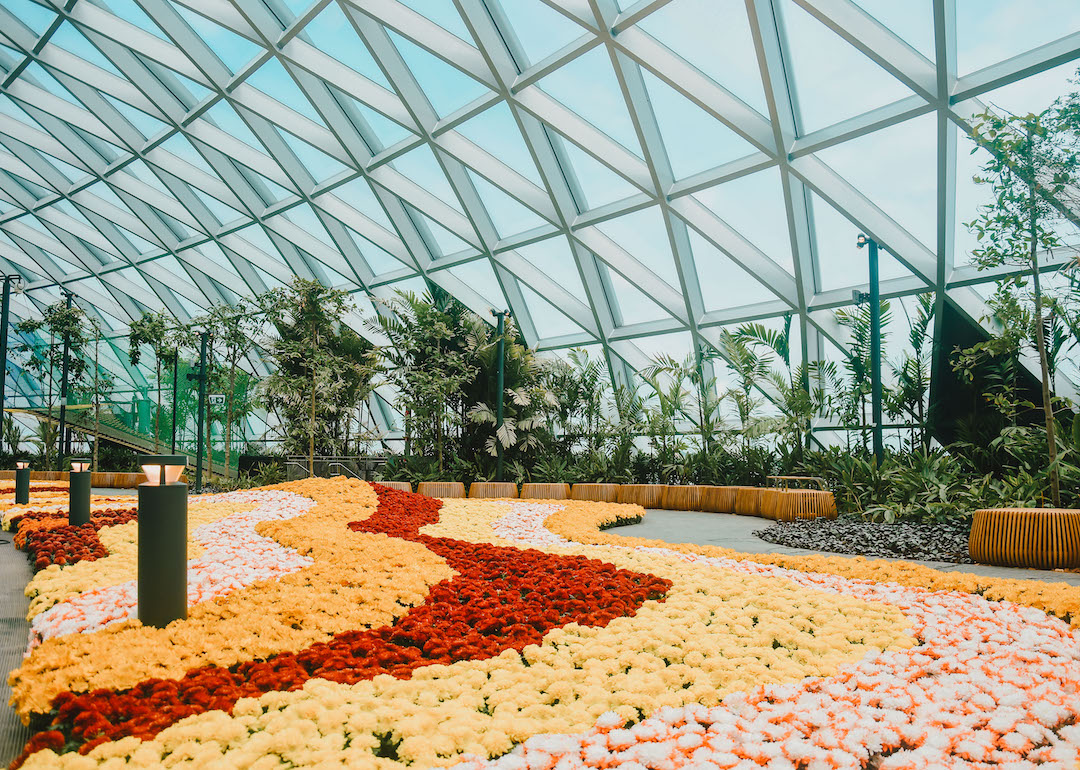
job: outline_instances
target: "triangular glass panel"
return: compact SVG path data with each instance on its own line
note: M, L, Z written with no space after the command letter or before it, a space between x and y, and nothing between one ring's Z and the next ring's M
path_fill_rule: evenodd
M480 313L485 320L490 319L489 309L505 309L508 305L501 287L488 259L480 258L464 264L449 268L448 272L460 280L468 287L478 294L489 304L485 307L471 307L475 312Z
M392 165L397 171L443 202L462 212L462 206L450 183L438 162L429 145L425 143L393 160Z
M745 3L741 0L674 0L647 16L637 25L710 78L763 115L769 114Z
M500 238L504 238L524 232L547 223L544 219L499 188L479 175L467 170L476 191Z
M416 135L404 127L337 88L331 87L332 93L358 130L364 123L374 133L376 141L369 149L375 154L390 146ZM367 138L367 131L360 134ZM356 114L349 114L354 110Z
M161 249L159 245L152 243L141 236L119 225L117 225L125 237L140 255L157 251ZM194 232L171 217L167 217L174 226L174 231L178 230L185 234L179 240L188 237Z
M783 0L782 15L788 41L788 49L800 113L799 134L807 134L912 95L907 87L791 0ZM821 51L829 51L829 56L823 56Z
M401 0L406 5L466 42L473 44L473 39L466 25L455 7L453 0Z
M436 113L441 119L477 99L490 93L488 88L440 58L432 54L393 31L388 30L389 36Z
M302 203L288 209L282 216L290 222L296 225L307 234L317 239L326 245L336 249L337 247L321 222L307 203Z
M301 16L312 4L313 0L284 0L285 5L291 10L296 17Z
M407 210L412 214L414 223L419 227L426 227L435 241L432 245L429 241L429 246L433 246L437 250L436 257L454 254L464 251L474 250L467 242L412 206L405 204Z
M856 239L860 231L859 227L817 195L812 194L812 203L818 265L820 273L819 290L824 291L867 285L869 278L867 250L859 250L856 245ZM911 275L910 271L883 248L879 252L879 276L882 281Z
M377 277L400 269L408 266L380 247L346 226L346 231L362 255L364 260L371 271Z
M276 129L286 143L317 184L348 170L350 170L338 161L317 148L295 137L291 134L281 129ZM288 174L290 170L286 167L282 169Z
M131 153L126 148L122 148L115 145L90 134L77 127L68 123L67 125L78 135L80 139L88 145L108 164L114 163L122 157L129 157Z
M864 10L931 61L935 61L935 41L933 0L910 0L904 3L897 3L890 0L854 0Z
M981 94L979 99L998 113L1005 111L1018 115L1041 112L1049 107L1058 97L1078 91L1076 82L1077 64L1073 61L1027 77L1003 87Z
M70 22L65 22L53 34L49 40L50 43L56 45L98 67L119 77L127 78Z
M50 73L36 62L32 62L24 71L25 75L29 80L36 81L37 85L52 94L84 110L85 106L64 86Z
M5 6L9 12L38 35L43 34L57 17L57 13L49 10L29 0L5 0Z
M75 182L89 176L88 173L64 161L49 155L42 153L44 158L71 182Z
M1041 0L1037 3L1017 4L1008 0L956 0L956 36L958 73L962 76L1051 42L1080 27L1080 5L1072 0Z
M687 228L700 288L706 312L726 309L775 300L776 296L759 281L712 244L691 228Z
M299 36L348 67L380 85L391 92L392 87L367 47L341 9L338 3L333 2L306 25Z
M500 101L490 108L457 126L455 130L520 174L539 185L544 183L507 103Z
M137 58L149 69L190 109L200 102L212 93L208 88L188 77L174 70L165 67L141 54L136 53ZM175 79L179 86L179 91L170 80Z
M883 211L925 245L933 248L937 235L937 115L929 114L848 141L818 152L818 157L836 171Z
M217 174L186 136L180 133L176 133L157 146L176 156L203 172L217 179ZM149 184L155 184L148 179L142 179ZM148 158L153 163L153 157ZM147 155L153 156L152 152Z
M562 235L516 248L515 252L540 270L564 289L568 291L584 303L588 303L588 298L569 244Z
M307 97L284 67L278 58L272 57L247 77L246 82L292 110L306 117L320 126L325 128L324 122Z
M594 209L639 194L639 190L606 166L571 142L560 137L553 137L561 146L566 159L570 166L569 170L573 175L585 200L578 202L582 211Z
M224 224L232 222L239 218L248 218L247 215L213 197L199 189L192 186L190 188L209 210L217 220L219 224Z
M794 268L787 223L787 216L783 190L779 172L776 168L771 168L694 193L694 197L779 265L793 274Z
M273 205L298 194L286 188L274 181L245 167L239 167L242 174L249 180L259 196L267 206Z
M538 81L537 86L622 146L641 157L643 156L632 121L605 46L598 46L574 59ZM588 84L588 88L583 88L581 84Z
M266 150L263 145L228 101L223 99L217 102L203 114L202 119L206 119L224 132L265 154Z
M334 197L356 210L385 229L392 232L394 227L367 180L362 177L357 177L335 188L332 192L320 197L315 200L316 204L330 196Z
M252 42L205 17L186 8L173 1L173 6L183 18L232 73L237 73L257 55L262 49Z
M681 179L753 153L755 149L751 144L677 91L647 71L641 70L675 179Z
M959 127L952 126L957 135L955 212L954 265L958 266L971 263L972 257L971 252L980 247L979 241L967 225L978 219L981 214L981 207L994 204L994 199L990 186L976 183L974 177L981 174L982 167L991 160L991 155L987 150L977 147Z
M146 140L168 127L165 123L150 115L106 94L103 94L107 101L130 123L134 126Z
M661 354L670 356L677 360L685 359L693 350L692 338L688 332L680 332L671 334L657 335L638 338L635 342L645 355L654 359Z
M599 263L600 274L607 276L610 288L613 294L609 299L618 311L622 318L622 325L626 325L671 318L669 314L650 297L605 264Z
M526 285L519 283L520 289L534 326L540 338L549 338L581 333L585 330L556 308L556 307Z
M673 288L680 285L663 215L659 208L655 206L601 222L597 227L631 255Z
M518 62L522 67L537 63L581 37L587 31L563 15L539 0L516 0L512 2L502 4L503 12L509 20L515 35L523 48L527 58L527 62Z

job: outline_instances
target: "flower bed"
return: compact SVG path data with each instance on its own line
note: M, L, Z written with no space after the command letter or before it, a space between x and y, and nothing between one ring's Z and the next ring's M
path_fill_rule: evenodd
M601 526L642 515L638 506L580 502L437 500L353 481L310 480L193 503L202 552L188 564L203 590L184 621L150 630L131 618L119 581L86 582L88 562L42 571L79 573L84 589L38 614L82 612L80 624L53 626L12 677L14 706L38 731L22 758L26 767L165 766L275 767L338 766L382 768L462 765L462 770L606 767L946 767L1014 762L1072 767L1080 756L1080 637L1064 622L1038 609L914 585L913 571L895 568L905 585L889 581L882 566L860 579L750 560L718 549L667 546L600 533ZM86 598L105 593L117 598L122 618ZM103 544L134 527L130 523L99 530ZM1053 608L1060 614L1072 598L1065 592Z

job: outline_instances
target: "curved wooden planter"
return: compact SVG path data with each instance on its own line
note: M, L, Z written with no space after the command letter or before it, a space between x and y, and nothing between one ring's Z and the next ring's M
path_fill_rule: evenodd
M760 494L762 489L757 487L741 486L735 487L734 513L740 515L750 515L755 516L760 515Z
M379 481L378 484L395 490L407 492L412 492L412 486L410 482L406 481Z
M571 492L571 498L575 500L602 502L608 502L613 503L618 501L618 491L620 485L616 484L594 483L579 483L573 485Z
M417 488L417 493L430 497L443 498L466 498L465 489L463 483L459 482L419 482Z
M664 491L661 504L662 508L669 510L698 511L702 510L701 503L702 503L703 487L696 485L668 485Z
M985 509L975 511L969 541L969 553L976 562L993 565L1050 570L1076 568L1080 567L1080 509Z
M825 518L830 520L838 517L834 494L830 491L814 490L776 490L778 496L775 505L775 519L779 521L790 521Z
M553 499L558 500L569 499L571 495L571 488L569 484L563 483L523 483L521 488L520 497L523 499Z
M516 484L512 482L474 482L470 485L469 492L469 498L503 499L507 498L514 499L518 498L518 489Z
M728 486L717 486L706 485L698 487L701 495L699 506L702 511L731 514L735 512L735 503L736 487Z
M765 519L776 520L780 511L781 505L787 502L784 498L784 491L778 488L762 488L759 493L759 510L758 514Z
M648 509L656 509L662 507L666 485L642 484L624 484L618 486L618 493L617 502L621 503L636 504Z

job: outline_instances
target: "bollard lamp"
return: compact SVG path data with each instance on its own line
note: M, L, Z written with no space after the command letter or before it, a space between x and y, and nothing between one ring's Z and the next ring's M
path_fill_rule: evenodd
M74 458L70 459L71 469L69 476L69 524L73 526L79 526L90 523L91 495L91 474L89 470L92 461L85 458Z
M15 482L15 503L24 505L29 503L30 478L31 475L30 466L29 461L16 461Z
M178 481L187 464L187 457L182 455L143 455L138 458L148 481L138 486L138 574L137 587L139 620L145 625L163 628L173 621L187 618L187 485Z

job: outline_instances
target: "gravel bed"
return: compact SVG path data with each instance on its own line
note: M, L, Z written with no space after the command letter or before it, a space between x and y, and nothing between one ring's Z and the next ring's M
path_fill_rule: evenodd
M940 523L873 523L843 518L831 521L821 520L789 522L778 522L774 526L753 532L756 536L768 542L790 547L879 558L883 557L968 564L973 562L968 554L969 520Z

